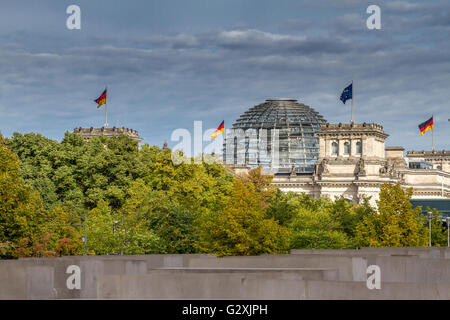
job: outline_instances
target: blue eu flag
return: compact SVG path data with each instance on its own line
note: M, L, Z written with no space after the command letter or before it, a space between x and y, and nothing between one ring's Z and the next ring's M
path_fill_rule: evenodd
M345 88L342 93L340 97L340 99L345 105L346 100L352 99L352 84L351 84Z

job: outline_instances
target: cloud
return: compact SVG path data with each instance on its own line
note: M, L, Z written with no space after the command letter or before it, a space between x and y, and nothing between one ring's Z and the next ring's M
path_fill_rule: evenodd
M365 28L366 10L339 12L323 7L313 16L267 22L262 28L251 25L237 28L225 25L194 32L183 29L168 32L106 35L96 33L80 36L70 41L60 34L37 35L27 32L11 32L6 41L0 42L0 112L3 116L0 122L2 132L7 135L15 131L27 132L35 131L59 140L65 131L76 127L102 126L104 119L103 110L97 109L93 100L107 84L110 93L109 116L111 125L131 127L139 130L146 142L161 145L166 140L170 143L170 133L177 128L192 128L193 120L201 120L214 126L221 119L230 124L249 108L271 97L284 96L293 97L317 110L330 122L349 122L349 108L338 100L341 91L353 79L355 83L355 116L357 121L381 123L390 135L391 144L402 145L408 149L427 148L427 142L421 137L407 136L406 132L415 132L418 124L432 113L439 119L447 118L449 94L446 84L450 82L450 57L446 40L444 4L440 4L441 16L436 11L437 6L396 1L382 8L383 31L370 31ZM443 124L436 132L437 148L442 149L446 146L450 129ZM416 28L410 28L423 8L425 15L416 21ZM356 1L347 1L342 6L356 8ZM300 21L315 21L302 30ZM436 22L428 21L429 17L436 17Z
M216 44L221 47L233 50L246 50L258 55L276 52L284 54L289 54L294 53L298 54L331 53L340 53L348 51L348 43L343 39L327 39L319 37L295 36L264 32L257 30L252 29L248 30L233 30L220 32L216 39Z
M382 6L388 10L392 13L423 13L423 11L427 10L431 7L430 6L429 4L413 2L401 1L385 1Z
M305 0L301 0L300 2L302 7L321 8L334 9L336 8L345 9L364 6L365 5L365 1L357 0L342 0L338 1L328 0L315 1Z

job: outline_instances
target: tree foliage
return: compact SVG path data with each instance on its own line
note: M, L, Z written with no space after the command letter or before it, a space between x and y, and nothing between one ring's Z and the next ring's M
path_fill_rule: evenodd
M265 207L270 186L270 179L258 177L261 173L259 168L247 175L234 180L231 197L225 202L224 207L217 211L212 211L199 217L196 227L198 238L196 246L200 252L211 253L221 256L236 255L256 255L266 253L287 253L289 246L288 237L290 232L284 227L279 225L274 219L266 217Z
M355 241L355 227L368 212L372 210L367 200L363 204L359 205L347 202L344 198L334 201L324 197L316 199L310 197L304 194L296 194L291 192L285 194L278 192L272 200L272 203L268 210L268 214L278 220L282 225L286 225L292 231L290 241L291 248L326 249L335 249L352 248L356 246Z
M16 155L13 153L0 141L0 243L2 243L3 255L8 257L17 255L20 250L28 250L40 236L45 219L45 213L40 195L28 185L24 182L20 175L19 161Z
M95 207L100 200L106 200L114 208L120 208L125 201L126 191L131 182L143 175L144 167L138 158L138 147L136 142L123 135L118 137L108 138L101 136L95 138L87 142L75 134L66 133L61 143L54 141L33 133L23 135L16 132L8 141L8 145L19 157L24 179L43 195L44 204L46 208L64 205L77 210L80 214Z
M160 240L156 234L146 226L145 220L139 219L133 215L122 215L118 212L113 210L104 200L101 200L96 208L92 209L87 216L87 253L96 255L117 254L141 254L158 253L158 247Z
M440 212L439 212L434 208L427 207L426 212L432 212L431 231L431 245L439 247L448 245L448 236L446 223L442 220L442 216ZM426 226L429 227L429 222L428 217L423 217L423 219L426 219Z
M409 200L412 194L412 188L404 191L399 184L394 185L390 184L383 184L381 188L379 201L377 201L378 209L378 213L373 212L364 217L362 222L357 225L356 230L356 238L359 246L384 247L427 246L427 234L424 222L420 215L420 207L413 209Z
M420 208L413 209L409 201L412 190L403 191L400 186L382 185L377 213L366 200L360 204L351 203L344 199L332 200L325 198L315 199L303 194L283 193L271 184L272 176L263 174L260 167L249 171L247 175L235 176L219 163L196 162L179 153L187 162L174 163L170 149L146 145L140 146L127 136L107 138L102 136L86 141L75 134L66 133L61 143L33 133L25 134L14 133L10 139L0 138L0 258L79 255L86 250L82 241L86 219L87 242L86 249L89 254L211 253L219 255L255 255L267 253L286 253L293 248L352 248L366 246L422 246L428 244L427 220L420 216ZM435 209L432 225L432 245L446 245L446 231L438 218L440 214Z

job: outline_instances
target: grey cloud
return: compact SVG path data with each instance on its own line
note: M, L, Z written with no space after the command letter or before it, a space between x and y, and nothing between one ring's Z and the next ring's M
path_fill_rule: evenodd
M354 0L325 0L317 1L305 0L301 0L300 2L302 7L313 8L333 8L333 9L337 8L342 9L344 8L349 9L347 8L363 7L367 2L368 1Z
M416 3L418 2L395 1L391 2L387 1L383 4L382 11L383 9L382 16L386 20L390 26L394 27L394 30L403 30L406 32L410 32L432 27L448 27L450 24L450 3L447 1L424 2ZM449 32L449 30L439 29L443 31Z
M226 48L234 50L250 50L256 54L260 53L277 52L286 54L293 53L299 54L328 53L342 53L348 50L348 42L343 39L327 39L320 37L297 36L285 35L260 31L251 29L252 30L234 30L221 32L217 37L217 45Z
M430 6L430 4L402 1L385 1L382 6L383 7L390 11L388 12L395 13L422 13L425 11L429 10Z
M353 79L355 84L356 121L380 122L391 136L389 141L410 148L424 148L428 145L421 136L408 135L427 114L433 112L437 119L445 119L450 95L447 89L450 78L450 59L446 44L439 33L428 31L427 26L434 28L430 21L419 20L419 29L413 29L406 35L407 28L400 23L413 23L417 8L400 3L390 6L391 18L387 13L383 17L383 26L397 21L398 29L387 28L381 32L356 31L365 20L364 11L334 15L325 23L312 24L302 32L280 28L289 24L282 23L263 28L249 27L216 29L193 33L182 31L178 33L120 37L102 37L95 35L63 45L56 44L48 49L33 45L41 39L30 40L29 34L13 35L9 45L0 45L0 108L4 118L1 130L5 132L33 130L60 138L65 130L80 126L97 126L103 124L103 110L97 110L92 101L106 83L111 90L111 124L119 126L131 126L139 130L147 142L160 144L170 138L171 130L181 127L191 128L193 119L216 124L218 118L230 123L248 108L272 96L291 96L315 108L330 122L349 121L349 107L338 100L341 89ZM450 128L442 126L435 136L440 146L445 146L444 136L450 134ZM352 0L345 5L356 6ZM401 15L401 10L407 11L409 15ZM330 28L324 31L324 25Z

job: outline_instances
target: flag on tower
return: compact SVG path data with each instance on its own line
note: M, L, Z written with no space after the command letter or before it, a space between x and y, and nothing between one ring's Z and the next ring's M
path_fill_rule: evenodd
M426 131L431 129L432 131L433 129L433 115L431 118L424 122L420 124L419 123L420 134L423 136Z
M218 128L215 131L212 135L211 138L214 138L221 133L224 132L224 121L222 121Z
M107 96L107 89L105 89L103 93L95 100L94 101L98 104L97 107L98 108L104 104L106 104Z
M340 99L345 105L346 100L352 99L352 84L351 84L345 88L342 93L340 97Z

